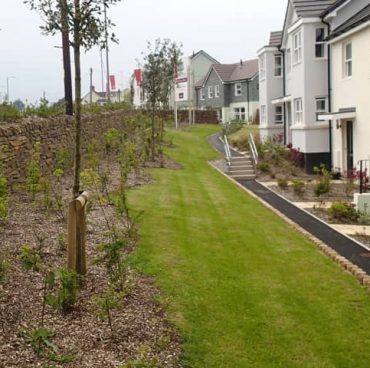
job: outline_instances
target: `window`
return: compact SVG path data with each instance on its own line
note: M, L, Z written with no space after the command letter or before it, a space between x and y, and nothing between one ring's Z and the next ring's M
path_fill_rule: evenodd
M266 79L265 78L266 74L266 61L265 56L264 54L259 57L259 72L260 80Z
M275 124L282 124L283 122L283 106L281 105L276 105L275 108Z
M275 54L274 57L275 61L274 74L275 77L281 77L282 75L282 55L280 54Z
M209 86L208 89L208 98L211 99L213 98L213 86Z
M246 119L245 112L245 108L243 107L239 108L234 108L234 120L243 121L247 120Z
M217 85L215 87L215 97L218 98L220 97L220 87L221 86Z
M315 40L315 57L318 58L324 58L325 56L325 41L324 43L325 35L325 28L318 28L314 31L316 31Z
M264 105L261 106L260 120L261 124L266 124L266 106Z
M303 117L303 109L302 98L300 98L294 100L295 110L295 123L297 124L302 123Z
M287 69L287 73L290 73L292 68L291 59L291 49L287 49L286 52L286 61Z
M303 32L299 31L293 35L293 44L294 60L294 64L297 64L301 62L302 58L302 33Z
M241 96L242 94L242 84L240 83L236 83L235 86L235 96Z
M205 91L203 87L200 91L200 100L205 100Z
M316 119L318 122L318 115L327 112L327 99L324 97L318 97L320 98L316 98Z
M344 44L344 76L347 77L351 77L352 75L352 42L348 42Z
M180 100L184 99L184 93L182 92L178 94L178 99Z

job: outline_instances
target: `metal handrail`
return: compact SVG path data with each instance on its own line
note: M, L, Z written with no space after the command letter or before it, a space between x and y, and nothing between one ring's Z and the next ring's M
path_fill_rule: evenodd
M250 149L251 155L252 153L253 162L255 166L256 167L257 167L259 158L258 153L252 133L250 133L248 139Z
M231 161L231 153L230 148L227 137L228 136L224 135L223 144L224 142L225 156L228 164L230 167Z

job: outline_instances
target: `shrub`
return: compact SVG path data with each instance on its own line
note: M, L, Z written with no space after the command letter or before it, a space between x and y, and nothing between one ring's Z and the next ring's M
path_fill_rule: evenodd
M326 165L321 163L319 167L314 167L314 172L317 176L317 182L314 186L314 192L317 197L330 192L331 186L331 172L327 170Z
M317 197L330 192L331 185L330 181L324 180L322 180L315 184L314 188L314 192Z
M334 219L342 221L357 221L359 215L354 206L349 203L343 202L334 202L328 210L329 215Z
M293 191L296 193L294 194L301 195L304 191L305 183L301 180L293 180L292 185Z
M263 161L258 164L258 169L263 172L269 172L270 168L270 166L268 162L264 161Z
M75 304L77 300L78 282L78 278L77 273L73 271L65 268L61 268L54 273L50 273L49 278L49 286L57 285L57 286L53 293L49 294L46 299L47 304L52 306L65 312L69 311Z
M42 268L42 261L41 257L35 249L28 245L25 245L20 248L20 252L19 259L20 259L23 266L26 270L31 270L36 272L40 272Z
M282 189L286 189L288 186L288 182L286 178L279 178L277 182L278 186Z

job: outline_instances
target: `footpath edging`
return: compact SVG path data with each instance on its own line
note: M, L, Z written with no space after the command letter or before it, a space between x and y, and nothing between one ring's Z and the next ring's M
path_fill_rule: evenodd
M357 265L348 260L347 258L341 255L336 251L321 240L292 220L255 193L243 185L229 176L210 162L207 163L222 175L258 201L264 206L278 216L293 228L310 240L317 246L322 253L334 261L345 270L355 276L361 285L370 291L370 276L367 272ZM334 228L333 231L337 231Z

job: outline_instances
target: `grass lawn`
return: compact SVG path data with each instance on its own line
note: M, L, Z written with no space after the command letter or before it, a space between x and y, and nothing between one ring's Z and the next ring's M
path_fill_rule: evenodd
M242 128L233 133L229 136L229 140L230 144L243 150L245 150L248 146L248 138L250 133L252 133L255 138L259 136L259 127L258 125L248 124L250 125L245 124Z
M370 366L370 296L353 278L320 253L313 244L208 165L207 160L217 158L217 153L207 145L207 136L217 129L211 126L197 126L191 130L171 132L176 148L166 150L170 157L183 165L182 170L152 169L154 183L131 191L128 198L133 208L144 211L141 221L141 243L133 258L134 264L142 271L155 277L157 284L163 291L163 300L167 303L172 318L179 328L184 339L183 364L188 367L232 368L241 367L330 367L357 368Z

